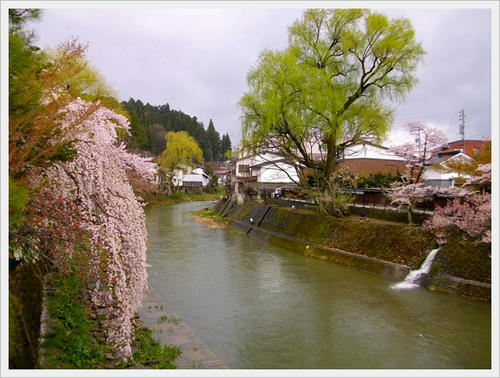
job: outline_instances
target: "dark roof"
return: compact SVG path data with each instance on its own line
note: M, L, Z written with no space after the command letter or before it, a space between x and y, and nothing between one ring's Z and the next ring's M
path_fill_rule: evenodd
M461 138L460 140L452 141L447 143L443 145L443 147L452 145L456 143L462 143L463 141ZM465 139L465 142L484 142L484 140L470 139Z
M431 159L428 160L427 164L440 163L447 160L452 157L462 152L459 148L454 150L438 152L437 155L432 156Z

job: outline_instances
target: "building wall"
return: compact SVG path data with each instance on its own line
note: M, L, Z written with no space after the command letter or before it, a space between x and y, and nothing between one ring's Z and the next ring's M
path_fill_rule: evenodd
M470 157L473 157L476 153L480 151L486 147L486 141L480 140L465 140L465 149L464 153ZM444 148L440 151L449 151L457 149L463 150L463 143L460 139L460 141L450 142L447 147Z
M403 175L406 169L406 164L404 161L390 160L366 159L363 158L359 159L353 159L345 160L339 163L339 167L345 167L350 171L355 174L361 174L365 176L372 174L383 172L381 173L390 173L394 175L398 173L398 172Z
M295 170L292 166L284 163L277 163L278 167L272 165L262 166L257 177L257 182L264 183L287 183L298 182L299 180ZM292 177L293 181L289 178ZM286 170L286 174L283 170Z

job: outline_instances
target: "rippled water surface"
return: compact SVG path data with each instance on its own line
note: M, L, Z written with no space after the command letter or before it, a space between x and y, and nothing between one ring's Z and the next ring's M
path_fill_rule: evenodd
M320 368L326 369L357 368L437 369L442 368L490 368L490 305L421 289L399 291L390 289L391 282L373 275L324 262L273 246L263 240L223 230L209 230L185 212L212 206L207 202L193 202L147 210L149 282L175 312L186 321L215 354L235 369Z

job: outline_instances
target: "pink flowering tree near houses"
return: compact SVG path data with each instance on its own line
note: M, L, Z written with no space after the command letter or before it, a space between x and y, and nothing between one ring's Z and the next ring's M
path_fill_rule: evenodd
M406 161L407 170L405 176L408 183L419 183L426 165L437 149L447 142L445 134L440 130L429 126L419 121L412 121L407 124L407 128L410 136L413 137L414 142L409 142L399 146L392 147L390 150L397 155L403 157Z
M94 104L78 98L61 110L61 127L68 130L64 138L75 141L76 155L72 161L53 165L45 170L43 176L31 179L43 185L39 196L56 199L66 213L72 214L70 225L80 228L87 237L86 251L88 262L88 278L92 288L89 295L98 312L104 319L103 324L108 342L113 345L117 356L127 358L131 356L132 317L141 304L143 290L147 284L146 261L146 232L144 214L141 201L134 194L127 178L127 171L132 170L145 178L150 178L152 162L126 151L124 144L118 145L116 128L129 129L128 119L102 106L96 108ZM75 244L67 243L62 251L52 254L53 263L62 270L71 254L75 252L72 248ZM57 227L57 219L52 218L52 223L45 221L38 223L38 235L68 228L63 226ZM64 216L59 222L67 222L68 217Z
M399 207L407 209L409 223L413 223L412 214L415 205L433 197L433 195L443 191L443 188L428 187L424 187L421 180L426 164L432 156L435 151L447 141L445 134L440 130L429 126L419 121L414 121L407 124L408 131L414 142L410 142L390 148L392 152L406 160L406 171L404 176L405 180L403 183L395 183L392 187L388 194L391 202Z
M454 197L443 207L439 207L435 210L433 216L423 225L435 233L438 243L442 244L446 242L450 228L454 226L461 230L465 238L471 239L476 243L491 243L491 195L486 191L491 185L491 164L480 164L476 169L475 174L466 181L462 188L441 188L428 186L424 187L420 181L426 164L438 147L445 143L446 139L443 133L420 122L413 122L408 124L409 133L414 137L414 143L409 143L392 148L393 152L405 158L407 162L406 183L393 185L389 194L391 202L408 211L409 222L412 223L412 211L417 204L432 198L435 194L446 194Z
M484 243L491 243L491 195L486 190L491 184L491 164L484 164L477 166L476 175L468 179L464 185L468 190L464 195L456 198L448 202L446 206L436 209L432 218L427 221L424 226L433 230L440 244L446 243L448 236L448 232L453 225L463 232L464 238L472 240L475 244Z

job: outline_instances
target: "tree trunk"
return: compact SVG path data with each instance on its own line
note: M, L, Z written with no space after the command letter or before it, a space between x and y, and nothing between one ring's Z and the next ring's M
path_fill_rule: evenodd
M408 222L410 225L413 224L412 207L413 206L409 205L407 206Z
M327 156L323 172L322 173L322 178L321 189L324 191L330 189L330 179L335 171L336 165L336 157L335 159L336 151L336 147L335 142L332 137L326 140L327 150Z

